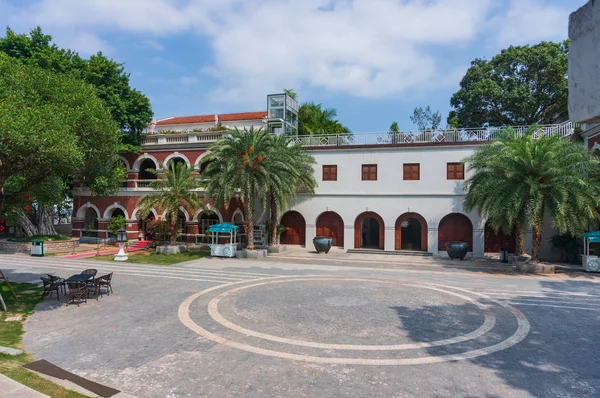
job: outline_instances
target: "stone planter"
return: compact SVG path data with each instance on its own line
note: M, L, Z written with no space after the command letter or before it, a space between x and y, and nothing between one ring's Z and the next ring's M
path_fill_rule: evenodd
M254 250L250 251L244 250L240 250L236 251L236 257L239 258L244 258L255 259L267 257L267 250L261 249L257 250Z
M449 257L454 260L455 259L463 260L468 252L468 243L460 241L451 241L446 243L446 250Z
M318 236L314 238L313 239L313 243L317 252L320 253L328 253L332 246L332 238L330 237Z

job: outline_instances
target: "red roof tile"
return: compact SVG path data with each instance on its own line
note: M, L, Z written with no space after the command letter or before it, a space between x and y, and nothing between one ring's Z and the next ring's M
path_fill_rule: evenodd
M157 126L165 125L180 124L207 123L215 121L215 114L209 115L187 116L169 118L161 120L156 123ZM249 120L257 120L267 117L267 111L262 111L260 112L230 113L231 114L218 114L219 122Z

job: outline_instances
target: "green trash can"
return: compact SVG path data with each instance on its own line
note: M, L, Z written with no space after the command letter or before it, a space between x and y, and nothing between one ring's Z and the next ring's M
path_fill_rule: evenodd
M44 241L38 240L33 240L31 243L31 256L43 257L44 255Z

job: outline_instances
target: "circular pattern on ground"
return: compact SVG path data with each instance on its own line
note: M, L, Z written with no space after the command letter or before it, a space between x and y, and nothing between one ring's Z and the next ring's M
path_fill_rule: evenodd
M474 292L455 287L372 278L326 276L278 277L232 283L213 287L192 295L181 304L178 317L186 326L201 336L230 347L267 356L318 363L372 365L401 365L434 363L473 358L506 349L522 341L529 332L529 323L522 313L507 304ZM431 309L442 308L446 301L456 308L472 307L479 310L482 323L471 331L440 339L429 339L426 333L436 334L427 322L422 327L425 332L424 341L416 341L413 336L408 343L394 344L383 344L375 337L376 344L341 344L337 342L323 342L282 336L255 330L239 325L244 318L236 317L233 310L237 299L246 302L263 291L274 287L285 287L292 300L300 301L303 297L294 297L295 291L309 291L305 299L321 302L337 311L356 311L360 308L367 324L373 321L368 316L389 302L380 300L371 306L369 297L386 297L382 284L393 287L393 293L405 291L413 297L421 296L431 301ZM371 288L375 293L370 296L338 295L326 296L317 288L325 282L333 285L347 284L349 290L361 288L370 284L380 284ZM291 312L299 318L308 317L316 311L324 310L323 306L315 308L314 304L305 308L290 308L289 301L276 299L275 304L266 302L263 307L274 307L270 312L279 313ZM404 319L405 324L424 317L419 316L424 304L413 302L412 318ZM266 316L262 324L289 324L288 318L280 319ZM348 325L337 326L341 319L338 312L338 318L332 317L332 327L347 329ZM200 317L202 326L191 317L190 308L194 302L194 318ZM410 352L415 351L411 356L397 357L402 352ZM498 317L502 325L495 325ZM229 313L227 317L222 314L223 310ZM508 337L508 327L513 333ZM441 335L448 335L447 329ZM197 316L197 308L202 314ZM456 300L463 302L461 307ZM447 349L454 352L441 352ZM396 293L394 299L399 300ZM254 324L260 325L260 320Z

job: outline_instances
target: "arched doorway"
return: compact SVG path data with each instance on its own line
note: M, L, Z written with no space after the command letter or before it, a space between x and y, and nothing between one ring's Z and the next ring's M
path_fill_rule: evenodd
M145 159L141 164L139 168L138 178L141 180L152 180L157 179L157 175L155 174L156 170L156 165L153 160L149 159ZM151 171L153 170L154 172Z
M178 164L182 164L185 166L187 165L186 161L183 158L179 157L174 157L170 159L169 160L166 166L169 170L175 170Z
M199 223L199 233L202 235L209 235L209 231L208 229L210 225L219 224L220 220L218 214L214 212L203 211L198 219Z
M344 225L343 220L340 215L335 212L329 211L323 213L317 218L316 225L316 235L321 236L332 237L332 246L343 247L344 245Z
M363 248L384 250L384 223L382 218L377 213L371 212L364 212L356 218L354 227L355 235L355 248Z
M144 240L154 240L155 237L150 232L148 227L149 223L155 220L154 214L150 211L145 218L141 218L141 216L138 220L138 230L142 232L142 236ZM137 214L140 215L140 213Z
M495 232L487 222L485 228L484 251L488 253L499 253L501 247L505 247L509 253L515 253L515 239L514 234L506 234L502 231Z
M89 206L85 213L84 226L84 230L82 233L83 236L92 237L97 237L98 223L98 215L95 209Z
M428 247L427 241L428 233L426 220L419 214L410 212L402 215L396 220L395 229L395 250L427 251Z
M280 244L295 245L306 245L305 235L306 227L306 223L304 218L299 212L295 211L287 211L281 219L280 224L288 228L286 231L281 234L280 239Z
M469 247L468 251L473 251L473 229L472 224L468 217L459 213L453 213L445 216L440 222L438 230L438 251L444 251L446 242L453 241L463 241L468 243Z

